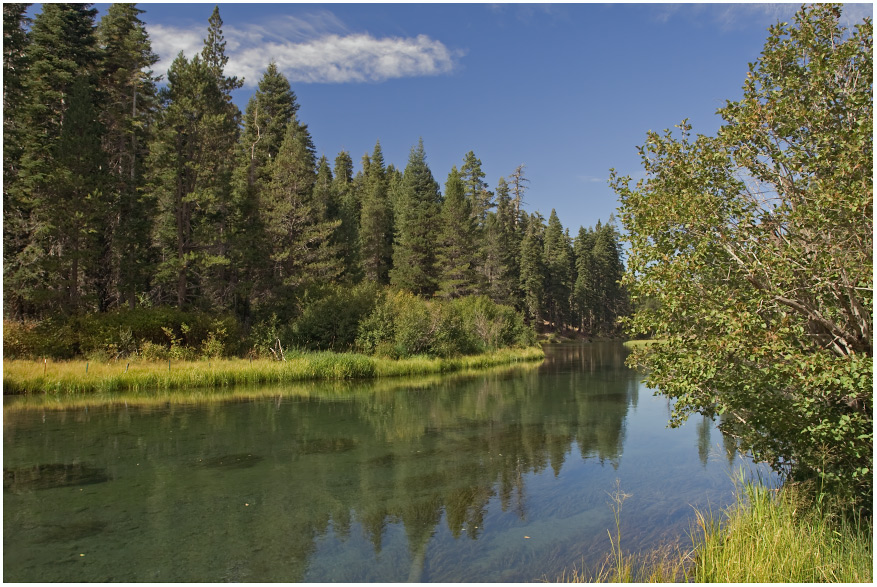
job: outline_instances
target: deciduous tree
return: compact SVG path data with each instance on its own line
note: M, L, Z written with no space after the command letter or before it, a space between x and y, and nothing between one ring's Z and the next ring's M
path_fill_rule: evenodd
M641 151L646 177L631 188L629 179L613 175L630 244L628 283L635 301L649 299L656 303L640 306L628 326L668 340L641 359L649 366L648 383L674 399L674 424L695 412L726 415L721 428L741 439L745 448L798 478L819 477L819 484L870 506L873 470L873 369L872 346L873 278L873 145L872 26L869 18L850 31L841 26L841 7L835 4L803 7L792 23L773 26L759 60L750 66L741 98L719 110L725 122L715 137L691 137L689 124L683 122L680 133L650 133Z

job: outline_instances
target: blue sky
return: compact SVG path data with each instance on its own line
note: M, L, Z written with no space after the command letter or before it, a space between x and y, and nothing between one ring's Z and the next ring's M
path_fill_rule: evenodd
M523 162L530 182L525 207L548 216L553 207L571 233L609 217L619 203L607 183L610 167L637 178L642 170L635 146L643 144L646 131L667 129L688 117L696 133L713 134L721 122L715 111L728 99L738 99L749 63L759 58L770 24L791 18L799 4L268 4L219 4L230 60L226 72L246 78L235 99L242 110L272 57L289 79L300 103L299 117L308 124L318 151L332 160L341 149L349 151L358 169L361 158L380 139L386 161L404 169L411 148L422 136L432 174L443 187L452 165L461 166L464 155L471 149L482 162L490 189ZM162 72L181 49L189 56L199 51L214 4L140 4L155 51L163 58L155 72ZM872 4L846 5L851 23L873 14Z

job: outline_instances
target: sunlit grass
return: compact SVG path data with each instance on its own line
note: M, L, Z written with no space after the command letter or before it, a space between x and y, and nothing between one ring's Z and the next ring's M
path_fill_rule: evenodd
M220 388L174 389L147 389L136 391L96 392L84 393L44 393L7 396L4 405L4 413L34 410L60 410L94 408L105 406L152 407L158 406L211 404L227 401L248 401L270 398L280 402L296 398L320 398L330 400L347 399L421 389L440 384L447 384L492 374L525 373L538 368L539 362L530 361L495 366L489 368L464 370L451 374L429 374L425 375L375 378L366 380L314 380L250 386L238 385Z
M852 521L836 512L826 496L814 505L795 487L771 490L755 484L746 484L744 493L726 512L727 521L722 523L711 516L698 513L699 538L696 542L696 558L689 578L695 582L774 583L811 583L822 582L871 583L873 579L873 536L871 522Z
M667 547L636 555L624 553L621 547L620 520L621 506L626 496L618 489L610 495L616 524L615 535L609 533L611 550L599 568L591 572L584 566L566 571L558 578L557 582L628 582L819 583L826 582L873 583L873 530L871 521L850 519L834 506L830 497L823 495L815 503L796 487L786 486L780 489L770 489L756 483L746 483L739 488L736 500L718 519L710 513L696 512L696 527L693 533L694 549L686 553Z
M245 385L262 385L315 380L343 380L435 374L540 360L545 356L540 348L499 350L476 356L445 359L416 358L396 360L382 359L351 353L306 353L290 356L284 361L233 359L190 361L121 361L115 362L4 360L3 384L5 394L57 394L103 393L211 389Z

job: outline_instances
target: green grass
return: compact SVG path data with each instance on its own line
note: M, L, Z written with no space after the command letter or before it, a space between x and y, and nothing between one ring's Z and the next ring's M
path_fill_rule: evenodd
M545 356L540 348L508 349L479 355L447 359L415 358L397 360L381 359L358 354L325 352L288 355L285 361L233 359L192 361L121 361L115 362L71 361L67 362L16 360L4 360L3 381L5 394L75 394L209 389L245 385L259 385L318 380L344 380L436 374L541 360Z
M696 556L690 572L690 579L697 582L774 583L805 583L824 582L869 583L873 582L873 537L871 521L852 521L839 513L825 495L813 504L799 489L789 486L777 491L754 484L746 484L743 494L726 512L727 521L723 524L711 516L698 513L699 535L696 539Z
M813 583L822 582L873 583L873 530L871 521L853 520L841 513L830 497L823 495L814 501L796 486L786 486L778 490L769 489L755 483L745 483L738 491L736 501L718 518L709 513L696 512L696 527L693 533L694 550L684 554L677 548L664 547L639 555L624 553L621 546L620 521L621 504L626 496L618 488L612 498L616 524L616 535L609 534L611 550L600 567L591 573L584 567L569 570L558 578L558 582L636 582Z

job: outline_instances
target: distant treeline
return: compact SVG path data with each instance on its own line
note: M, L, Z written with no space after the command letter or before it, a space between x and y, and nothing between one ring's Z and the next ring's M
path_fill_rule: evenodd
M172 63L163 87L149 69L158 61L135 4L113 4L96 25L96 10L87 4L45 4L32 22L26 17L27 4L4 4L4 232L4 310L7 318L33 319L162 306L234 316L242 328L271 319L286 322L300 317L322 288L370 282L422 296L449 299L478 295L519 310L536 329L579 329L583 334L616 333L616 318L627 310L626 296L617 283L623 271L618 235L612 222L580 229L574 239L552 210L549 219L522 209L527 182L523 164L489 191L480 161L471 150L448 175L442 192L427 164L422 140L412 151L404 170L385 162L378 142L355 173L351 154L341 151L332 162L317 155L308 127L298 116L299 105L286 77L270 62L243 114L230 96L244 81L224 74L227 58L218 8L210 17L202 52L188 60L181 52Z

